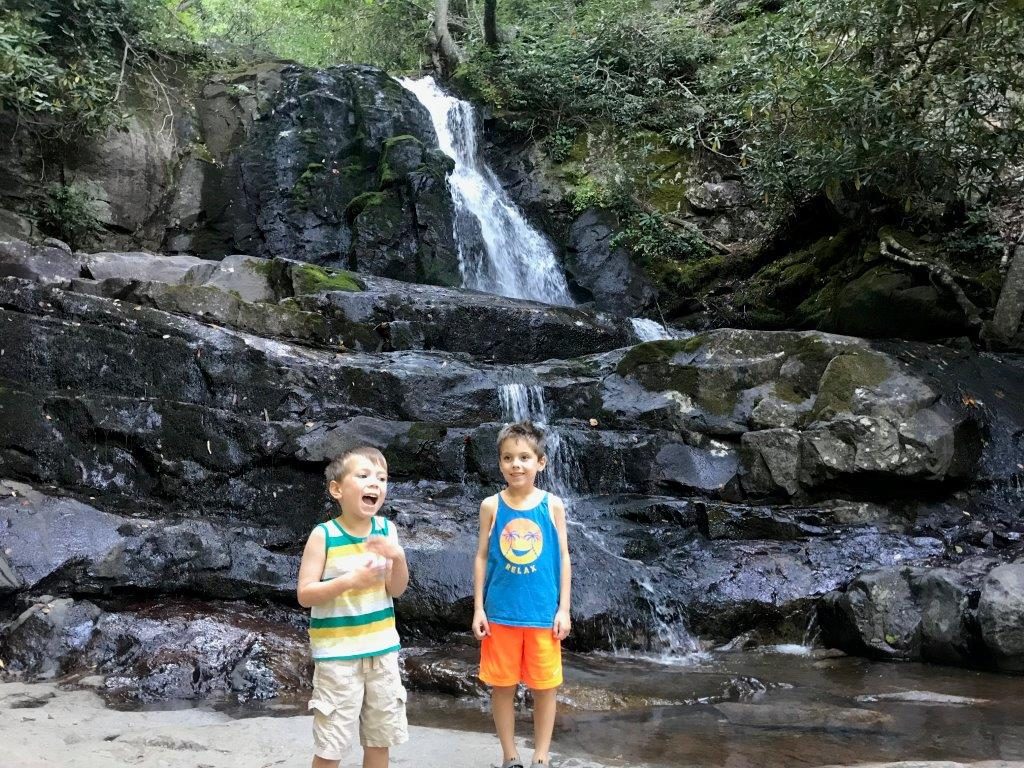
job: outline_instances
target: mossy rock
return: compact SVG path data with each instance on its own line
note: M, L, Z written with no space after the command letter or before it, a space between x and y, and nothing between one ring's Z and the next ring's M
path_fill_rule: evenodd
M353 274L346 271L326 269L315 265L293 265L291 272L294 289L296 294L313 294L334 291L358 292L364 290Z
M651 391L675 391L691 397L697 405L709 413L720 416L726 416L732 413L739 399L739 392L733 387L727 386L715 372L703 370L698 366L685 362L673 362L680 354L692 357L710 339L703 334L688 339L651 341L635 346L622 358L616 368L618 375L631 377Z
M829 419L840 413L851 412L855 393L858 388L874 387L886 380L891 374L890 364L885 357L867 350L838 355L829 362L820 380L815 404L810 414L810 420Z
M387 197L384 193L376 191L365 192L352 199L345 208L345 217L350 223L368 208L382 205L386 202Z
M382 145L378 179L381 188L397 182L422 165L424 160L424 144L415 137L410 135L399 135L385 140Z
M703 333L686 339L650 341L635 345L625 354L616 367L616 372L623 377L634 374L641 367L652 365L668 364L679 352L691 353L696 352L709 338Z

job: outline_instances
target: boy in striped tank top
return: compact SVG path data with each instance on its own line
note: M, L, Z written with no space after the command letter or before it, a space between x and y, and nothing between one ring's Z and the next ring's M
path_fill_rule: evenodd
M305 547L299 570L297 594L300 605L311 609L309 634L314 662L313 693L309 705L314 715L314 768L336 768L350 748L357 725L363 752L363 768L386 768L389 763L389 748L407 742L406 692L400 680L398 663L399 637L396 630L393 599L405 591L409 578L406 559L393 524L378 515L387 491L387 463L382 453L371 446L351 450L330 462L325 471L329 492L339 505L339 516L314 528Z
M561 642L570 632L571 567L567 540L565 507L559 498L534 487L537 474L547 466L543 433L529 421L505 426L498 435L499 466L507 487L481 502L478 548L474 565L475 610L472 627L481 644L480 680L492 686L492 714L503 753L502 768L524 768L515 745L515 694L518 683L523 681L532 691L534 706L534 751L531 768L547 767L556 711L556 689L562 682Z

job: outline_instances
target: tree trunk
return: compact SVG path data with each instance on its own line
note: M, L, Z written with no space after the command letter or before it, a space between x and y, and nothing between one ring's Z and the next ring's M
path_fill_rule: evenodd
M1021 326L1022 314L1024 314L1024 245L1018 245L1015 249L995 310L992 325L992 329L995 339L1003 343L1008 343L1014 338Z
M496 16L496 0L484 0L484 14L483 19L485 44L489 47L494 48L498 47L498 34Z
M447 75L452 73L462 63L462 54L451 35L448 26L449 0L436 0L434 19L434 32L436 43L436 49L439 55L442 72Z

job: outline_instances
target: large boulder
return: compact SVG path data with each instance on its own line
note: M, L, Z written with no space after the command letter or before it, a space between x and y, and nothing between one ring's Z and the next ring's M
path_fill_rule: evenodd
M1000 670L1019 673L1024 672L1024 562L998 566L990 571L983 584L977 610L978 621L984 642L995 664Z
M903 363L857 339L814 333L736 331L722 329L686 339L647 342L632 348L617 361L615 374L602 381L602 407L616 419L676 425L679 429L740 441L744 490L751 495L799 496L825 488L848 485L857 476L930 482L966 475L982 449L972 415L950 408L927 381L909 371Z
M566 267L576 285L582 289L597 309L625 315L639 315L653 309L657 293L642 271L632 261L627 249L615 246L614 239L617 229L617 221L611 212L595 209L587 209L570 226Z
M820 610L826 643L863 655L886 659L919 659L921 654L921 613L910 587L911 569L889 568L860 574L840 592L829 593L822 601Z
M218 258L226 253L245 253L262 257L284 256L323 265L418 282L459 284L458 253L453 238L451 202L445 180L451 161L440 152L428 113L415 97L381 70L359 66L343 66L314 71L293 65L279 65L214 77L205 85L198 109L200 138L209 162L193 161L182 170L189 181L170 204L177 225L168 232L169 247Z
M0 278L11 276L46 284L69 285L71 280L80 276L82 269L82 257L58 247L34 246L21 240L9 238L0 240Z

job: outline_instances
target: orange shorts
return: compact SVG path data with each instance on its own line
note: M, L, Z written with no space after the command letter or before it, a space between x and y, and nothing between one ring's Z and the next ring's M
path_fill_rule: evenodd
M563 683L561 652L561 642L554 635L551 628L527 628L489 623L490 634L482 639L479 678L486 684L500 687L517 685L522 680L530 689L541 690L557 687Z

